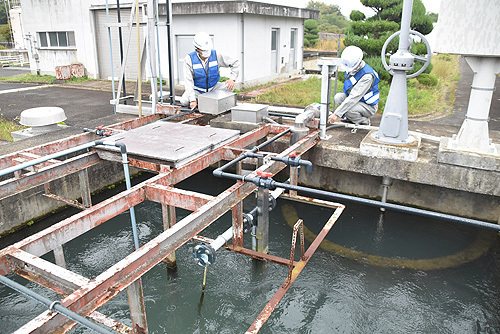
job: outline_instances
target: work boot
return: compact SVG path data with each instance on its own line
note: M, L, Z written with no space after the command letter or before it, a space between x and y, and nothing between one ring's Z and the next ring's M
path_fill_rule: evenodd
M370 118L369 120L368 118L364 120L357 124L361 125L365 125L369 126L371 125Z
M354 124L356 124L348 119L341 118L341 120L339 120L343 123Z

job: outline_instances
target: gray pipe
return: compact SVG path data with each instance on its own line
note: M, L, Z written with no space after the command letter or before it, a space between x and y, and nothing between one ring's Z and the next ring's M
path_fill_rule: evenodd
M95 332L100 333L109 334L114 332L91 321L80 315L61 305L60 301L52 301L45 297L40 295L24 286L1 275L0 276L0 282L18 292L24 295L49 308L52 312L55 311L66 317Z
M249 177L223 172L224 166L214 171L212 175L219 177L231 179L238 181L251 182L260 187L265 187L269 189L283 188L283 189L295 191L321 197L324 197L336 200L349 201L375 207L388 209L401 212L408 213L425 217L455 222L466 225L500 231L500 225L485 222L451 215L434 212L390 203L385 203L378 201L336 193L299 186L292 185L285 183L276 182L272 178L262 177ZM225 165L231 165L229 163Z
M0 171L0 177L28 167L53 159L72 153L88 148L95 146L97 142L90 142L79 146L55 153L46 156L31 160L27 162L20 164L4 169Z

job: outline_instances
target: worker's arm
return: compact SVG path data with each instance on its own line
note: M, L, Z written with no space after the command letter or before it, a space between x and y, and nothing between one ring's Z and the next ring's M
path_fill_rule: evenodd
M231 73L230 72L229 78L226 82L226 84L227 88L231 90L234 89L235 82L238 77L239 73L240 65L239 60L222 54L218 52L217 51L217 56L218 66L222 67L226 67L230 69Z
M194 90L194 73L192 69L192 62L191 58L188 54L184 60L184 87L190 102L190 108L193 109L197 106L196 97Z
M373 84L374 80L374 76L370 74L364 74L352 88L349 94L342 104L338 106L333 114L340 118L356 104L360 101L363 96L370 90Z

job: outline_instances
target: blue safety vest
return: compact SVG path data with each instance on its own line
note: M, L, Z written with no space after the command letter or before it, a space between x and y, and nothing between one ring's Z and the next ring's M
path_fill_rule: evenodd
M216 51L211 49L211 53L208 60L208 69L205 69L203 65L196 52L196 51L189 53L192 61L192 67L194 74L194 89L201 93L208 92L210 88L214 87L220 79L220 76L218 67Z
M377 72L372 69L368 64L364 64L366 65L350 78L348 72L345 73L345 79L343 91L348 96L352 88L358 81L362 76L366 74L370 74L374 76L374 82L371 89L361 98L361 101L366 103L370 105L376 105L379 101L379 93L378 84L380 80Z

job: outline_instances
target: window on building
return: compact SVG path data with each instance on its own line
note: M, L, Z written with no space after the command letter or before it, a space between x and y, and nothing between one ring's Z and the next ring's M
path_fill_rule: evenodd
M74 36L74 32L70 31L66 32L38 32L40 47L72 47L76 46Z

